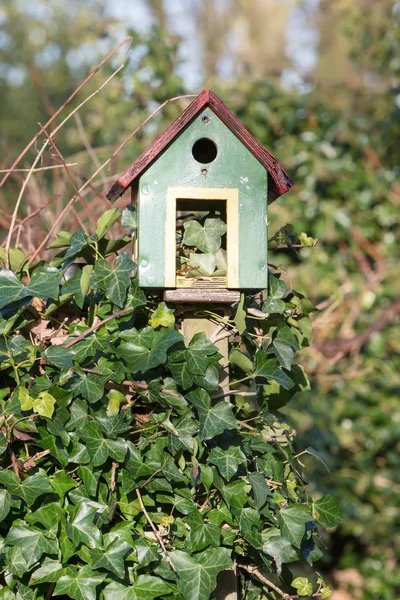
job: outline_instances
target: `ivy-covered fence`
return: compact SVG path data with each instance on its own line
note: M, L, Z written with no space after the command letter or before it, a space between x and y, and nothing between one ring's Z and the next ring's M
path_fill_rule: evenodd
M227 393L218 390L218 349L203 333L196 334L186 346L180 328L182 313L138 289L134 263L125 248L130 242L136 226L133 208L107 210L98 221L95 234L59 232L51 247L61 249L48 265L42 261L29 265L21 250L10 250L10 268L0 269L0 599L49 600L54 597L78 600L207 600L212 597L218 573L237 564L241 597L250 600L309 597L330 598L331 592L313 565L322 556L319 527L334 527L342 521L336 501L331 495L315 500L307 496L300 455L315 454L312 448L294 448L295 430L278 411L294 394L308 388L308 379L300 366L293 363L296 352L311 342L310 312L315 309L305 297L287 288L278 271L270 275L270 289L256 296L244 296L228 317L208 315L220 321L221 336L230 334L231 389ZM296 237L288 227L280 235L288 243L310 244L308 236ZM116 240L105 237L117 220L128 233Z

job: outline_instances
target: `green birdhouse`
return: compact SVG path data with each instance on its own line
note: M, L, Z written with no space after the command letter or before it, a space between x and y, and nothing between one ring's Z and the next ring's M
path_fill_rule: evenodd
M139 285L144 288L165 289L165 299L185 301L229 301L237 297L237 291L245 289L258 290L266 288L268 283L268 204L290 189L293 184L278 160L256 141L218 97L212 91L204 90L129 168L121 176L108 192L107 197L112 203L130 187L132 191L132 200L138 211L137 254Z

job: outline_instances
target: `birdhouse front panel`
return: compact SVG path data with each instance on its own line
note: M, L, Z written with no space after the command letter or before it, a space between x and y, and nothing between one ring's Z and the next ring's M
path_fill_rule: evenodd
M172 288L193 286L220 287L231 289L265 289L268 283L268 247L267 224L268 198L268 172L252 153L210 108L206 106L140 176L138 186L138 262L139 286L147 288ZM185 214L207 214L203 227L192 225L185 229L184 242L191 236L194 241L204 239L205 250L213 250L213 235L219 227L225 247L215 253L216 264L215 271L216 277L199 277L197 282L181 274L176 262L176 248L177 222ZM212 260L212 252L205 252L203 257L195 256L203 271L207 272L207 261ZM226 263L226 272L218 267L218 257ZM225 274L218 278L219 271Z

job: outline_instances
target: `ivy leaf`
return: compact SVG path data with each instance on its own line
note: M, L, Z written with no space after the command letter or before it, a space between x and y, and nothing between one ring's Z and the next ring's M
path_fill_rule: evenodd
M105 294L108 299L121 308L126 298L127 290L130 284L130 275L135 266L128 254L124 252L118 255L112 267L105 259L96 260L95 267L93 273L93 278L95 283Z
M169 363L169 368L174 379L177 384L184 390L191 388L194 382L194 377L193 373L189 369L188 365L185 361L181 363Z
M3 483L7 488L10 494L18 496L24 499L28 506L32 506L38 497L46 493L51 493L52 489L50 485L49 480L45 475L38 473L28 477L21 483L14 473L2 471L0 469L0 483Z
M281 574L282 564L290 563L298 560L299 556L298 553L289 541L289 540L279 534L279 530L273 529L262 534L263 546L263 552L267 554L273 558L275 562L278 576Z
M183 244L189 246L195 246L203 253L208 253L215 254L221 246L221 237L226 233L226 224L219 218L207 218L203 227L197 220L186 221L184 224Z
M190 552L196 552L204 549L209 546L219 547L220 541L220 530L217 525L205 522L201 513L197 510L195 510L183 520L189 525L190 529L189 543L190 545Z
M65 254L64 254L63 258L64 262L65 260L77 257L88 244L89 242L89 238L84 231L77 231L72 234L69 239L68 244L70 246Z
M221 571L232 567L232 561L230 557L230 551L226 548L210 548L194 556L178 550L174 551L170 555L171 560L175 567L178 575L177 584L179 590L185 600L209 600L211 592L215 589L217 576Z
M163 597L170 595L174 590L172 586L164 581L160 578L149 575L140 575L131 586L126 586L117 582L113 582L104 588L103 592L104 600L153 600L156 598Z
M93 374L80 374L75 384L71 388L75 396L81 395L90 403L95 403L103 397L104 391L104 380L103 378Z
M117 539L104 551L100 549L94 549L89 552L92 559L91 565L93 569L106 569L114 573L117 577L124 578L125 572L125 563L124 558L128 551L132 550L131 545L125 541L121 541Z
M190 253L189 266L194 268L195 269L190 271L191 275L202 275L207 277L211 277L215 271L216 265L216 260L214 254L210 253L199 254L195 253Z
M278 329L272 345L276 356L281 365L285 368L290 370L294 357L294 351L299 350L299 346L296 337L288 326L283 326Z
M15 520L6 538L6 543L12 546L16 546L21 547L23 556L27 564L28 568L30 568L40 559L43 554L57 554L58 550L58 543L56 539L49 539L43 530L39 530L32 527L28 527L24 521L20 520Z
M304 505L292 505L280 509L279 517L282 535L288 539L296 548L300 548L302 539L305 532L305 523L312 521L312 518L307 507Z
M45 557L42 565L36 570L31 574L31 582L37 584L52 582L56 582L62 574L63 570L62 564L58 561Z
M141 372L145 372L158 366L166 362L168 349L184 338L177 330L166 328L156 331L149 326L140 332L135 331L130 335L127 342L122 344L116 348L116 354L124 359L132 373Z
M121 216L121 211L115 208L112 208L105 211L99 218L97 222L96 233L98 241L104 236L116 221L118 221Z
M44 417L51 418L53 414L56 401L54 397L49 393L44 391L39 393L38 397L33 402L33 410L37 413Z
M50 479L50 483L52 487L55 492L60 498L61 502L63 502L66 493L79 485L77 481L68 476L65 471L57 471Z
M1 490L0 491L0 522L4 520L8 514L11 507L11 497L9 492L5 489Z
M187 363L187 366L191 373L195 375L204 375L205 372L209 364L208 356L216 354L218 352L218 348L208 339L204 332L196 333L191 340L185 353L185 359Z
M45 356L48 361L56 366L61 369L64 368L72 368L75 354L73 350L65 347L58 345L56 346L51 346L45 350Z
M271 495L270 491L266 484L265 478L262 474L257 472L252 472L254 473L249 474L247 478L252 488L252 489L256 503L257 509L260 510L263 508L267 500Z
M118 462L123 462L127 451L127 446L125 440L119 439L114 440L106 438L104 438L100 427L96 422L90 422L85 427L80 434L86 445L87 450L91 458L92 466L101 466L110 456Z
M313 588L312 584L307 578L303 577L297 577L292 581L291 586L295 588L296 589L299 596L311 596L313 592Z
M165 303L161 301L149 320L149 324L155 329L160 326L163 327L174 328L175 322L174 313L174 309L169 309Z
M235 475L240 465L246 462L246 458L239 446L232 445L225 449L218 447L211 450L209 457L209 462L217 466L221 474L224 478L229 479Z
M219 402L212 407L210 397L206 391L201 389L197 389L186 396L189 401L195 406L198 412L200 424L200 438L204 440L212 439L214 437L221 434L226 430L238 429L239 426L232 412L233 407L230 403L223 401Z
M0 269L0 309L12 302L19 300L28 294L27 293L23 285L12 271L5 269Z
M27 411L32 410L34 402L34 400L29 394L29 393L28 389L20 386L18 389L18 397L22 411Z
M257 377L261 377L270 380L274 380L285 389L289 390L295 385L291 378L277 365L276 359L272 358L268 358L264 351L260 350L256 352L255 361L255 368L254 375Z
M66 574L61 576L57 581L53 596L64 595L75 600L95 600L99 597L95 589L105 580L105 575L101 575L92 570L89 565L86 565L82 568L76 569L68 568Z
M47 265L35 270L29 283L25 288L29 295L37 297L41 299L46 299L50 298L57 299L59 294L59 287L61 276L61 271L54 267Z
M262 311L268 313L277 313L282 314L285 310L285 302L281 299L285 294L287 290L285 282L271 275L269 277L269 294L267 299L264 303L262 307Z
M71 521L67 528L68 535L75 545L76 546L81 542L91 548L100 548L101 546L102 537L99 528L94 523L94 518L98 512L98 506L84 502L75 506L71 510Z
M312 504L312 512L316 519L322 526L327 528L334 527L344 522L343 516L337 501L332 495L326 495Z
M121 223L121 227L127 229L136 230L137 226L137 211L132 205L128 205L122 212Z

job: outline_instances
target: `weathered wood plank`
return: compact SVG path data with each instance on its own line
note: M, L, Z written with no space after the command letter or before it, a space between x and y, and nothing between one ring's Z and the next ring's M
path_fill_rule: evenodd
M240 292L235 290L219 289L179 288L181 289L165 290L164 295L164 300L166 301L180 303L220 303L231 304L240 301Z

